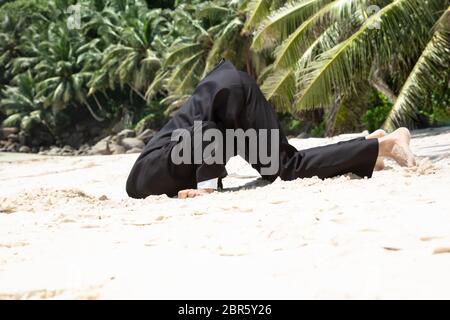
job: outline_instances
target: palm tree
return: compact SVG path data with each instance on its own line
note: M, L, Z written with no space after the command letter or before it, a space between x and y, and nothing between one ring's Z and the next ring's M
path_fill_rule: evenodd
M93 70L100 60L100 52L96 46L97 42L93 41L85 43L83 35L76 31L68 30L66 22L51 24L49 27L48 38L42 41L39 47L40 51L39 62L33 69L36 75L37 87L37 96L43 99L44 107L52 107L52 110L56 113L70 106L75 107L79 105L83 105L87 107L92 116L99 121L104 120L93 109L87 96L87 84L91 79Z
M0 69L3 78L11 80L14 76L13 67L14 58L15 59L21 56L21 43L22 33L24 29L26 22L24 19L18 19L8 15L5 15L1 23L0 28Z
M36 97L36 92L33 77L29 71L15 78L13 82L14 86L7 86L4 90L4 98L0 100L0 104L2 107L2 111L8 116L21 118L24 116L28 115L34 111L40 109L41 102Z
M386 123L386 128L390 129L405 122L407 116L414 112L414 106L420 103L421 94L426 88L426 79L436 79L436 84L443 74L448 74L449 56L448 34L449 26L447 10L449 0L380 0L376 1L360 0L304 0L290 1L276 11L268 9L274 2L270 0L255 0L249 6L247 28L256 30L251 48L258 51L271 50L275 59L263 75L263 90L279 109L295 112L314 108L333 109L339 108L339 101L344 97L352 94L356 83L379 76L378 70L386 70L388 74L402 70L401 74L410 72L413 65L417 63L408 79L398 79L405 84L399 92L399 97Z
M26 89L25 83L30 84L23 79L28 79L33 76L28 71L38 63L38 52L39 34L38 30L46 23L47 19L37 8L30 4L30 8L26 7L26 11L31 11L32 14L21 16L14 12L23 5L27 5L27 3L11 3L12 6L7 8L0 16L1 21L0 28L0 97L3 96L7 98L0 102L0 112L9 115L14 112L11 111L13 101L17 102L17 115L23 113L23 103L25 100L18 98L26 96L29 101L34 100L26 94L15 94L22 91ZM27 94L35 91L26 90ZM8 106L3 105L7 102Z
M385 127L392 130L396 125L405 121L405 116L411 115L411 111L417 110L417 103L423 101L423 97L427 97L427 90L432 91L433 87L439 85L439 79L448 79L450 67L450 6L436 24L434 30L433 36L426 46L402 88L400 94L385 123ZM445 86L450 87L450 83L444 83Z
M158 18L156 12L140 11L140 7L130 6L126 8L126 12L117 12L106 9L98 15L98 20L94 19L90 23L85 26L85 30L91 28L97 23L98 31L108 45L102 54L101 68L97 70L89 84L90 88L89 94L108 89L115 89L118 85L122 88L127 85L136 94L144 100L144 95L147 88L153 80L154 76L161 66L161 62L152 46L154 38L152 21Z
M214 66L222 57L234 61L238 67L243 68L250 66L248 62L249 56L250 36L241 33L245 19L243 8L246 2L217 0L217 1L205 2L195 7L187 5L181 5L176 8L172 15L174 30L179 29L178 36L167 50L163 66L156 76L155 80L148 88L146 95L147 99L151 99L157 93L162 91L166 93L166 98L161 101L168 106L167 113L171 112L183 104L189 96L195 86Z

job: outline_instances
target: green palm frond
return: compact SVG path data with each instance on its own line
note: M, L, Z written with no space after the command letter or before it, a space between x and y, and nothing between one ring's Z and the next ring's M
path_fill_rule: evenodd
M275 51L274 55L276 59L274 63L276 67L288 67L294 65L308 48L314 42L317 37L318 33L320 34L327 29L327 27L335 23L347 22L352 19L356 11L363 11L368 5L369 0L336 0L324 6L300 25Z
M165 116L170 116L173 112L180 108L189 98L191 96L187 95L169 95L169 96L162 100L161 99L161 104L166 105L168 106L164 112Z
M162 64L160 59L156 57L155 53L148 49L146 52L146 57L140 61L140 69L135 73L133 81L135 85L139 90L143 90L147 88L153 80L156 75L157 71L160 69Z
M297 27L325 5L333 1L331 0L302 0L292 3L290 3L277 10L261 24L253 40L252 47L257 50L260 50L269 46L276 42L280 42L287 38L291 33L295 31Z
M7 86L4 90L4 94L5 98L0 100L0 105L2 110L6 115L10 115L17 112L24 113L29 113L37 109L39 105L39 101L36 97L35 85L34 80L32 77L31 72L28 71L16 77L13 82L14 86Z
M388 116L384 126L388 130L392 130L401 125L407 123L409 119L413 118L418 106L423 102L423 98L427 96L427 92L432 89L438 83L440 79L445 79L450 74L450 6L438 22L433 36L423 52L402 88L399 96L396 102Z
M216 39L213 46L209 52L206 62L206 65L202 76L205 76L219 60L220 58L224 56L226 51L228 51L230 47L233 48L232 44L233 44L237 37L240 37L240 31L242 27L243 23L239 18L235 18L226 25L226 26Z
M273 73L265 79L264 83L261 87L261 89L267 99L274 103L278 111L287 112L291 112L294 100L296 89L296 85L295 72L290 69L286 70L281 70Z
M247 19L242 32L248 32L257 27L258 24L270 14L270 10L271 2L270 0L250 0L246 7Z
M316 57L322 53L330 50L338 44L341 37L345 30L340 24L333 24L319 36L317 38L305 51L297 63L297 68L302 69L306 68L314 59Z
M184 76L184 78L179 84L174 91L177 94L182 95L186 93L187 91L191 91L195 86L197 83L199 79L198 74L198 70L202 61L200 60L202 59L197 59L191 66L190 64L190 68L188 71Z
M182 7L180 7L178 8L181 9L176 11L178 15L179 15L196 30L202 35L209 37L209 36L208 32L204 29L197 19L196 19L189 14L188 12L184 11Z
M263 68L262 69L258 76L257 81L259 83L263 83L274 71L274 69L273 64L269 64L269 65Z
M206 18L213 21L218 21L222 19L226 16L233 13L232 9L231 9L227 7L218 5L212 2L203 2L197 9L196 16L199 18Z
M385 47L385 39L398 40L398 27L414 29L415 25L429 25L433 18L419 0L397 0L383 8L377 13L372 16L363 24L361 28L350 37L332 49L322 54L305 69L299 71L297 100L296 105L298 109L321 107L330 104L335 91L348 90L351 86L351 80L354 76L366 74L376 52L381 61L387 60L391 54L390 46ZM378 20L380 24L380 29L374 28L374 25Z
M164 62L164 66L168 66L173 65L197 52L202 49L201 45L197 43L183 43L177 45L173 48L170 50L168 55L165 59Z
M204 56L204 51L200 51L190 57L187 58L180 63L179 64L175 69L170 76L170 77L167 82L168 82L167 85L170 91L176 91L176 89L190 71L193 65Z
M165 70L161 69L160 70L156 75L152 82L148 88L145 94L147 101L150 101L158 91L162 90L164 82L169 74L169 70Z
M110 83L109 74L103 68L100 69L94 72L90 80L87 84L88 88L89 86L89 91L88 95L90 95L96 92L97 91L102 91L108 88Z

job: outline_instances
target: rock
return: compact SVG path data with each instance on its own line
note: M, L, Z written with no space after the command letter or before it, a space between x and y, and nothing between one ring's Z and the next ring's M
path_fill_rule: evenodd
M111 129L112 132L114 133L118 133L125 129L125 127L123 121L120 121L116 123Z
M27 146L22 146L19 148L19 152L24 153L30 153L31 151L31 149Z
M113 155L114 154L124 154L126 152L126 148L118 144L113 143L113 144L110 145L110 149Z
M69 145L65 145L61 150L61 154L66 155L73 155L75 150Z
M27 140L27 136L25 132L22 131L18 133L19 144L20 143L22 145L26 145Z
M106 141L110 142L113 137L114 136L109 135L105 137L98 142L104 141Z
M41 146L40 148L39 146L38 154L43 155L47 155L48 153L48 148L47 148L43 146Z
M61 149L55 146L54 146L49 149L51 150L48 150L46 154L50 156L55 156L60 155Z
M17 134L19 131L19 129L15 127L5 127L0 129L0 138L2 137L6 137L11 134Z
M135 131L130 129L124 129L118 133L117 136L122 139L124 138L128 138L135 137L136 135Z
M94 145L89 152L89 154L94 155L110 155L111 153L111 151L109 147L110 143L111 136L107 136L107 137L101 140Z
M112 139L111 137L110 142L117 144L121 144L121 142L123 139L123 138L117 135L113 136L112 135Z
M141 153L142 151L142 149L138 148L133 148L131 149L127 151L126 150L126 154L128 154Z
M136 138L141 140L146 144L153 136L155 132L153 130L149 129L145 129L144 131L139 134Z
M10 144L6 146L6 151L10 152L14 152L18 150L18 144L14 143L10 143Z
M121 143L127 150L135 148L142 149L146 146L145 145L143 141L137 138L124 138Z
M9 134L7 137L7 139L13 142L19 142L19 138L17 134Z
M82 152L87 151L91 148L90 147L89 144L84 144L80 146L79 150L84 151Z

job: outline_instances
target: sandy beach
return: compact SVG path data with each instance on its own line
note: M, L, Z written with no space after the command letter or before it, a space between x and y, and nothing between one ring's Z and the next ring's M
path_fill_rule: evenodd
M358 299L425 298L450 299L450 127L413 132L412 149L418 158L418 167L406 169L388 161L386 170L375 173L371 180L346 176L323 180L315 178L286 182L278 180L268 185L257 179L259 175L240 158L233 158L226 167L230 175L224 181L225 191L194 199L180 200L157 195L140 201L128 198L125 192L125 181L137 154L109 156L57 157L1 153L0 158L0 299L113 299L117 298L182 299L288 299L319 298ZM327 139L294 139L290 142L300 149L346 140L356 135L344 135Z

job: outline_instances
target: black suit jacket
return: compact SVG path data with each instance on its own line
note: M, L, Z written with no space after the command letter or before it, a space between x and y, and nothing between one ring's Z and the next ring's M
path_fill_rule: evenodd
M154 151L170 144L175 144L171 139L173 131L180 128L191 130L194 125L194 121L202 121L210 124L221 130L227 128L232 128L239 127L239 113L243 108L245 98L245 94L242 85L242 81L239 72L232 63L222 59L199 83L191 96L185 103L173 116L169 121L147 144L138 161ZM195 183L215 178L222 178L227 175L224 164L210 165L201 165L193 166L194 173L191 179L195 179Z

